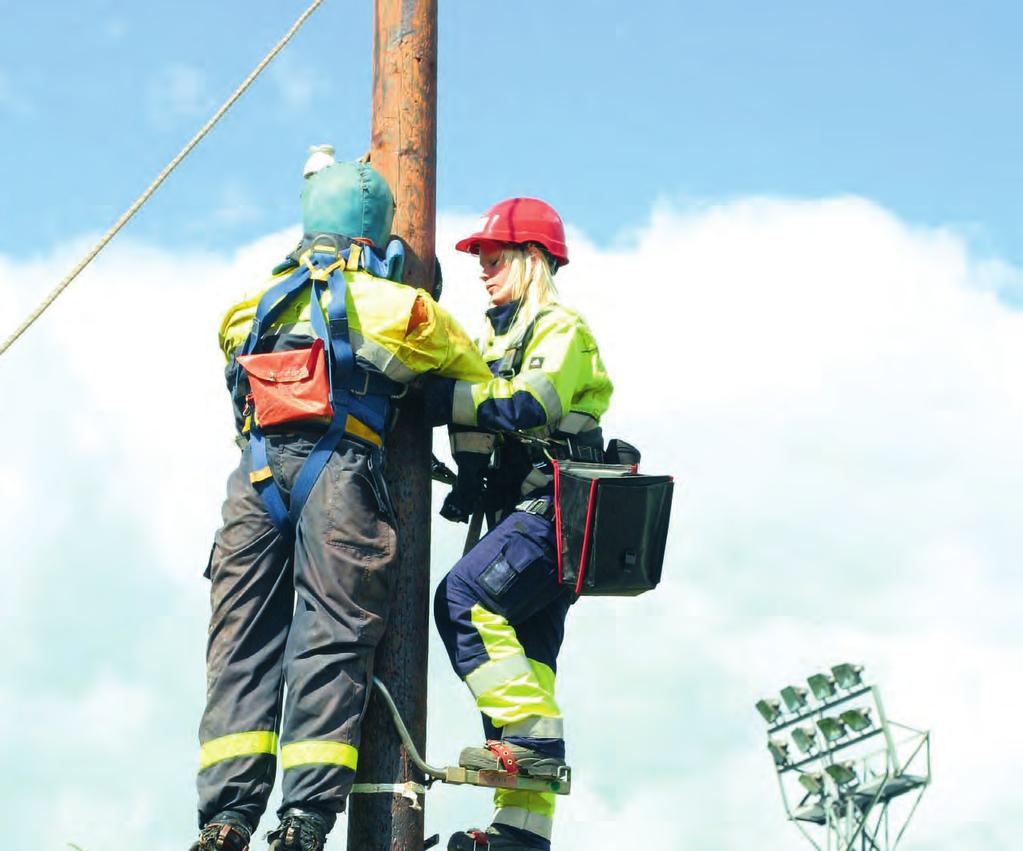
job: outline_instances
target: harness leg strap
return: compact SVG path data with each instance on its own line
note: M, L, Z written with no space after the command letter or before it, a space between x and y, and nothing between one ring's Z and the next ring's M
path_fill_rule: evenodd
M288 509L284 502L282 494L273 477L267 456L264 436L257 427L250 432L249 444L251 448L250 480L262 500L273 523L285 537L292 538L293 528L290 521Z

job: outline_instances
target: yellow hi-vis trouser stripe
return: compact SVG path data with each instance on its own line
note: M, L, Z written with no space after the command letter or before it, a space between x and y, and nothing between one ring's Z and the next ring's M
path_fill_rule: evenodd
M228 759L265 754L276 755L278 743L278 735L271 731L251 731L231 734L211 740L201 745L199 755L199 769L204 769L211 765Z
M534 833L547 839L551 838L556 795L549 793L544 793L519 790L497 789L494 799L496 811L492 820L494 824L504 824Z
M304 765L319 764L343 766L355 770L357 766L358 752L356 748L346 743L322 740L307 740L285 744L281 749L281 765L284 770Z
M547 665L527 658L513 628L506 619L475 604L470 611L471 620L480 636L489 657L487 661L466 676L466 682L476 699L478 708L492 720L496 726L501 727L538 716L560 722L561 712L554 698L554 672ZM561 737L559 725L553 724L548 727L554 738Z

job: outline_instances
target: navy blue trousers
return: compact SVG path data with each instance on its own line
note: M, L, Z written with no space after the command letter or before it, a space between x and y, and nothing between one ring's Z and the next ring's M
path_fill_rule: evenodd
M545 749L564 750L551 740L561 741L560 714L553 702L553 680L571 598L558 582L553 524L542 517L517 510L506 518L457 563L440 583L435 596L435 621L454 670L471 687L482 713L486 737L500 738L514 731L515 740L546 739ZM540 692L549 691L550 701L532 691L539 685ZM535 675L532 682L524 662ZM514 653L516 642L523 654Z

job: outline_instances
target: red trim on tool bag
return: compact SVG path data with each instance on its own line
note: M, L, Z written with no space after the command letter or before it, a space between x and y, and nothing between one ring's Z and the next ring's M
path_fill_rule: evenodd
M584 533L579 569L579 573L576 584L575 591L578 595L581 592L588 555L588 547L593 523L594 511L598 479L594 478L591 483L587 507L586 522Z
M519 768L516 758L507 745L500 741L496 740L487 740L485 746L489 750L496 756L506 772L513 775L518 774Z
M489 846L489 838L483 831L474 829L475 830L468 831L468 835L474 840L474 849L476 846L485 847Z
M563 552L561 508L560 499L560 467L556 459L552 458L551 462L553 466L554 506L555 508L555 531L557 554L557 575L559 585L563 583L562 552Z

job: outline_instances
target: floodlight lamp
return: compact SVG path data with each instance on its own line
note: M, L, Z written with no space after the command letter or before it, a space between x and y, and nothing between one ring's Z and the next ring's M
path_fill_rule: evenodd
M816 736L816 732L812 726L803 726L795 729L792 733L792 737L796 744L803 753L810 753L817 747L818 743Z
M845 690L850 690L862 684L862 679L861 674L863 670L863 666L846 663L834 666L831 669L838 686Z
M803 709L807 704L807 690L803 688L794 686L789 686L782 689L780 693L789 711L795 713Z
M847 731L844 724L838 718L828 717L824 717L817 721L817 725L824 737L826 741L830 743L836 741L846 735Z
M835 763L824 768L828 775L841 787L853 785L859 781L855 771L853 762L849 762Z
M799 775L798 782L810 793L816 795L822 794L824 790L823 774L820 772L806 772Z
M776 739L768 739L768 748L777 766L783 766L787 764L789 760L788 752L789 748L786 742Z
M852 709L842 712L839 717L843 723L855 732L862 732L868 729L872 724L869 707L860 709Z
M834 679L826 674L816 674L809 677L807 681L815 697L819 700L824 701L836 694Z
M781 714L781 705L780 701L774 698L767 698L757 701L755 706L758 711L768 723L772 723L778 719Z

